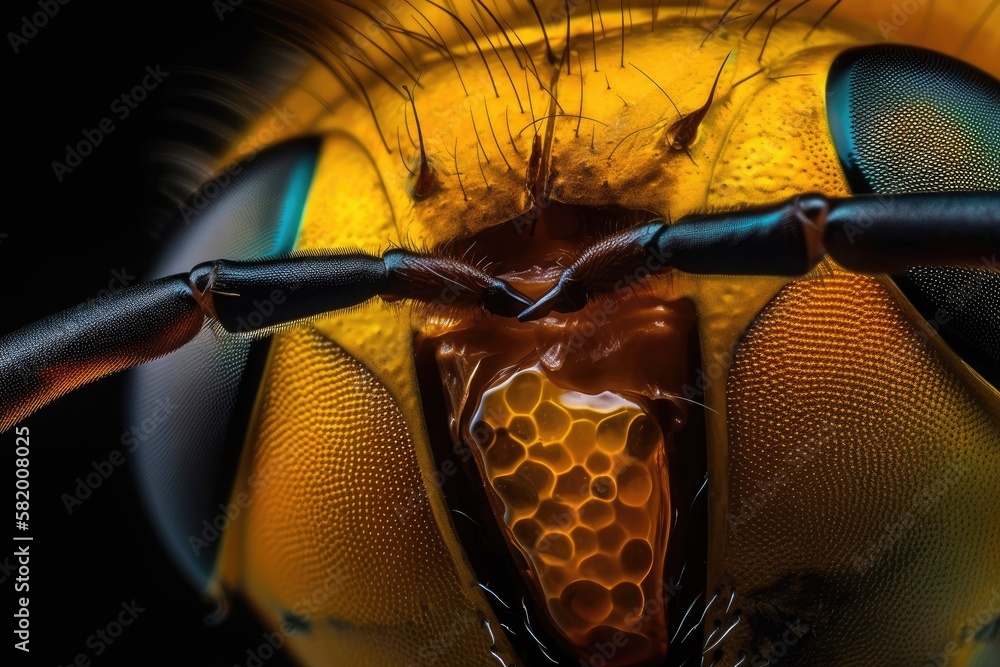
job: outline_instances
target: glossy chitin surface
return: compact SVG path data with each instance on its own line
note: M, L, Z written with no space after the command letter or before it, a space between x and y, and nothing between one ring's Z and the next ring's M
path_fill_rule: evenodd
M611 664L629 664L638 659L662 656L666 649L665 620L662 612L643 620L644 602L660 588L664 548L669 531L668 485L663 457L663 436L655 420L638 404L609 391L594 396L560 388L534 368L521 371L484 393L473 422L473 437L488 483L500 499L501 518L510 539L528 557L539 595L545 599L552 622L574 645L587 647L608 641L617 632L624 632L624 649Z

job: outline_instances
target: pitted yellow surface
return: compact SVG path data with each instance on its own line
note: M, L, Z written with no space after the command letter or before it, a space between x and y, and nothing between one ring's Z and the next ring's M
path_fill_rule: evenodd
M749 614L757 605L773 605L798 615L803 625L819 628L796 660L808 665L921 664L948 646L949 664L963 664L983 646L972 637L1000 613L1000 503L995 488L1000 476L1000 395L961 365L926 323L915 324L908 305L897 303L895 290L874 278L839 273L788 285L762 313L741 344L728 385L730 448L728 478L731 511L725 523L726 551L714 580L737 592L733 607ZM742 645L753 630L744 624L734 629L722 647ZM892 634L872 632L886 623L885 609L892 609ZM781 587L790 572L798 572L798 581ZM731 649L724 664L734 664L737 651ZM722 625L732 622L717 608Z
M535 582L556 627L577 646L589 647L608 639L618 630L627 634L627 648L608 664L626 664L633 660L661 656L666 649L666 626L662 606L654 618L641 621L648 600L660 590L664 552L669 530L669 498L661 429L640 405L609 392L593 396L559 388L536 369L527 369L485 392L473 420L473 434L486 478L502 504L502 518L508 537L530 561Z
M276 337L255 425L250 434L255 446L247 455L237 479L237 496L244 494L242 519L227 535L223 583L242 588L273 627L281 629L287 612L308 620L310 632L286 633L290 648L308 664L327 664L331 656L346 665L495 665L490 652L493 640L483 621L490 612L476 608L476 599L468 594L469 580L461 578L434 519L406 420L385 387L363 366L314 329L285 331ZM509 665L514 657L499 648Z

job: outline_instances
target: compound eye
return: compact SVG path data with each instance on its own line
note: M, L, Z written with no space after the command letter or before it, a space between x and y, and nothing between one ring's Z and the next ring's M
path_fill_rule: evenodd
M849 184L854 192L887 194L913 192L1000 191L1000 81L962 61L928 50L905 46L874 46L847 50L834 61L827 84L827 108L832 135ZM902 292L958 356L995 387L1000 387L997 326L1000 316L1000 275L989 261L977 268L961 267L912 268L892 277Z
M926 49L904 46L873 46L847 50L833 62L827 85L827 107L833 139L853 192L860 193L899 193L903 192L1000 190L1000 86L995 78L961 61Z
M121 439L135 470L142 497L161 539L185 575L201 589L208 585L225 529L231 518L226 512L248 421L270 340L266 339L221 338L206 328L184 348L133 370L129 380L128 429ZM181 206L177 214L184 226L152 271L150 278L188 271L198 263L219 258L238 259L292 251L314 174L318 142L302 138L255 153L218 174Z

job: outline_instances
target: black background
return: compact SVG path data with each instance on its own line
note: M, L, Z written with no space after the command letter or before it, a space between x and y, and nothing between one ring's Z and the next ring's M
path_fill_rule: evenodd
M97 295L119 270L140 277L169 232L159 223L164 198L157 193L161 169L150 156L158 140L186 139L162 112L178 99L183 77L171 76L123 121L110 112L111 101L141 82L147 64L171 73L183 66L238 69L255 48L260 20L243 4L220 20L212 0L160 4L69 1L15 54L6 35L22 31L22 17L40 11L37 2L18 1L4 6L3 28L4 92L4 210L0 223L0 250L0 335ZM69 665L83 652L93 665L179 664L244 666L248 649L259 647L262 631L247 610L238 607L222 625L210 626L204 620L215 608L193 589L163 551L143 512L127 460L69 516L61 498L115 449L123 449L122 380L114 376L84 388L39 411L20 425L30 427L30 536L30 656L14 650L14 619L7 613L2 635L17 664ZM0 564L14 563L14 431L0 434L3 455L0 505L10 520L0 534ZM65 159L66 148L110 115L116 127L75 170L58 183L50 163ZM145 611L98 657L87 638L116 619L123 603L134 601ZM20 593L14 593L15 573L0 572L0 594L11 611ZM267 660L269 667L290 664L282 655Z

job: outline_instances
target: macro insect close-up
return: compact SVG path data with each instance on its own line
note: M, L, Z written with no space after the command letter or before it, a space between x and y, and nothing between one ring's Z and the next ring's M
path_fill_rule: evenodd
M36 315L0 329L0 431L18 449L17 491L42 474L60 405L97 386L114 387L115 398L88 411L126 425L119 455L67 475L79 485L30 501L77 510L124 461L135 479L136 511L179 581L217 608L214 624L247 610L270 643L237 652L244 664L357 665L804 666L1000 665L1000 11L992 1L731 0L694 2L583 0L406 0L240 3L211 4L222 24L238 13L252 18L239 63L225 72L194 62L185 73L138 66L140 84L50 162L55 181L82 179L88 153L97 153L169 76L197 79L183 123L216 136L151 150L175 166L155 243L138 279L122 270L99 295L74 308L35 303ZM21 246L17 262L4 256L4 278L15 286L45 249ZM16 226L0 236L0 257L23 238ZM97 660L100 653L88 638L79 655ZM42 48L30 33L14 49Z

